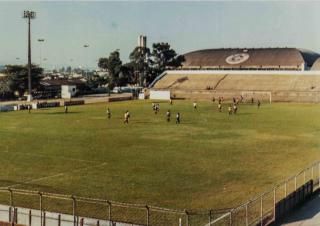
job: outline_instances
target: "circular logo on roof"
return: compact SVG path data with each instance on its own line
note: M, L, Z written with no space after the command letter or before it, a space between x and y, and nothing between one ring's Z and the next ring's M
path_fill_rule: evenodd
M244 53L239 53L241 54L236 54L229 56L226 58L226 62L229 64L239 64L245 62L247 59L248 61L249 55L250 54Z

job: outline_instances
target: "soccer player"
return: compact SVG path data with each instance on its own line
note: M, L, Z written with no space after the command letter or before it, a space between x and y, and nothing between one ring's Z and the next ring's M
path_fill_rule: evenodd
M109 108L107 108L107 114L109 120L111 117L111 112Z
M232 113L232 109L231 105L229 105L228 110L229 115L233 114Z
M68 108L66 104L64 107L64 113L67 114L68 112Z
M176 115L176 124L180 124L180 114L179 111Z
M166 113L166 116L167 122L171 122L170 121L171 114L169 109Z
M127 110L124 115L124 123L127 124L129 123L129 119L130 115L128 110Z
M215 102L215 97L213 95L212 102Z
M198 109L197 108L197 104L194 100L193 105L194 110Z
M159 104L156 104L155 107L155 114L157 114L159 110L160 106L159 108Z
M222 110L222 106L220 102L218 105L218 111L221 112Z
M240 97L241 99L241 103L242 103L244 98L243 98L242 94Z
M29 115L31 112L31 105L29 105L27 106L28 110Z
M258 100L257 105L258 109L259 109L261 104L260 101L261 100Z
M169 102L171 106L173 103L172 99L170 97L170 101Z
M254 102L254 98L252 96L251 100L251 104L255 103Z
M233 113L236 114L237 112L237 105L235 103L233 106Z

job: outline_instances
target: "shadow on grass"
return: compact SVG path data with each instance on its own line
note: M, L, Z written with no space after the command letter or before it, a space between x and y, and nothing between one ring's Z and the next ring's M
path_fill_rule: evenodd
M235 115L254 115L256 113L251 113L247 112L243 113L240 112L239 114L239 112Z
M66 113L62 112L40 112L35 114L39 114L54 115L65 115L74 114L78 114L82 112L70 112Z

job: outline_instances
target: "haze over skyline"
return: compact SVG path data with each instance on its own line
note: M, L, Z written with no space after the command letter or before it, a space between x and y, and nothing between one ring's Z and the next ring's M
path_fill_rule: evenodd
M50 69L54 67L68 66L97 67L97 61L99 57L107 57L112 50L120 49L121 58L123 62L127 62L129 54L137 44L137 37L141 34L148 36L147 44L150 49L153 42L167 42L180 54L195 50L208 48L255 47L295 47L320 52L320 30L316 29L320 18L320 2L184 2L180 1L176 2L0 2L0 23L3 30L0 39L0 64L27 63L27 21L21 17L24 10L30 9L37 12L37 18L32 23L32 39L33 63L40 64L40 43L36 40L40 38L46 39L42 46L42 58L49 59L41 65ZM84 49L85 44L90 46Z

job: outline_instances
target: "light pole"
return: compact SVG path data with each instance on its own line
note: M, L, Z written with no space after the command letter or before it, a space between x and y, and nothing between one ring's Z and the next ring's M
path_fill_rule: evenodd
M26 10L23 14L23 18L27 19L28 21L28 100L29 102L32 101L32 95L31 70L31 19L35 19L36 15L36 13L32 11Z
M40 44L40 68L42 65L42 43L46 40L42 38L40 39L38 39L38 41Z
M86 44L82 47L87 48L90 46L87 44ZM86 77L88 77L88 67L86 70ZM88 58L86 57L85 57L86 59Z

